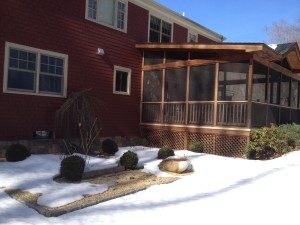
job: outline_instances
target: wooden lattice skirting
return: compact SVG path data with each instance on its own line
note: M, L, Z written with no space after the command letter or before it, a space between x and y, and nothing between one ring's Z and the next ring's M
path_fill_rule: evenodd
M228 133L229 132L216 132L207 130L203 131L202 129L195 129L191 130L187 129L167 129L164 127L159 127L155 128L151 127L142 127L142 135L149 141L150 145L154 147L169 146L173 148L178 150L182 149L186 149L189 143L198 141L203 143L204 147L204 152L206 153L224 156L233 157L241 157L245 156L245 148L248 142L249 138L249 132L244 132L236 131Z

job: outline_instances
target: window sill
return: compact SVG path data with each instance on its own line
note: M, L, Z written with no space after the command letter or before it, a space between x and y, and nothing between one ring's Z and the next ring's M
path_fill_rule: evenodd
M12 94L27 95L38 96L47 97L51 97L66 98L66 97L65 93L64 95L46 94L38 93L24 92L14 91L4 90L3 93Z
M120 29L110 25L103 23L100 22L96 20L92 19L88 17L84 18L89 21L97 24L102 25L104 26L112 29L118 31L125 33L127 33L127 28L123 29Z

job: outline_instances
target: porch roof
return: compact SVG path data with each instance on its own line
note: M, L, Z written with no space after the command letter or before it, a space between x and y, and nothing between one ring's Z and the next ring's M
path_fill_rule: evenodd
M279 62L286 58L290 66L293 73L300 73L300 51L297 43L290 45L275 45L281 48L277 50L269 46L264 43L215 43L211 44L191 43L180 44L172 43L145 43L143 44L136 44L136 49L153 50L169 50L192 51L198 51L221 52L230 54L249 53L255 55L264 59L270 62Z
M286 58L293 72L300 73L300 54L299 47L296 41L292 43L290 43L278 44L274 50L279 53L285 58Z

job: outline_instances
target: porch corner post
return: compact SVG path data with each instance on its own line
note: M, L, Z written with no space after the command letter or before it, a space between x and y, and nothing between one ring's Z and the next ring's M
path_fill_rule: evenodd
M161 110L161 124L164 124L164 113L165 103L164 105L165 99L165 77L166 71L165 67L166 61L166 51L164 51L163 66L162 82L162 101L161 105L162 103Z
M141 90L140 105L140 124L144 121L142 120L143 116L143 93L144 89L143 91L144 87L144 69L143 71L144 63L144 56L145 54L143 50L142 66L141 82Z
M216 127L217 125L217 110L218 104L217 106L218 96L218 90L219 80L218 82L219 78L219 63L216 63L215 80L215 85L214 102L214 107L213 122L213 126Z
M187 69L187 75L186 90L186 108L185 112L186 110L185 119L185 125L188 125L189 123L189 88L190 84L189 86L190 82L190 66L188 66Z
M252 99L253 81L253 59L250 59L249 68L248 84L248 91L247 95L248 99L247 106L247 120L246 122L247 128L251 128L252 126Z

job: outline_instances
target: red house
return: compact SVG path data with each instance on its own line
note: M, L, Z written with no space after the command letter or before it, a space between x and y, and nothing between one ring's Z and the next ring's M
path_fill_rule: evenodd
M186 18L151 0L144 1L132 0L85 0L63 1L53 0L33 1L26 0L22 1L1 1L0 44L0 65L2 90L0 94L1 115L0 120L0 141L31 140L35 131L54 131L54 113L62 104L71 92L91 88L93 95L106 102L108 108L108 112L103 120L102 136L135 136L140 135L140 114L142 55L140 50L135 48L136 43L167 43L172 42L179 43L195 42L208 43L221 42L224 37Z
M284 109L288 107L289 120L300 121L297 115L299 106L298 89L299 77L294 74L300 71L299 47L285 46L286 52L277 52L263 44L223 44L224 37L151 0L77 0L69 1L47 0L25 0L21 1L0 1L0 28L0 65L2 88L0 95L0 141L4 147L9 141L32 140L36 131L54 131L54 113L72 92L91 88L91 94L107 103L108 112L103 114L101 136L136 136L145 135L156 145L169 144L176 148L184 148L188 142L198 139L204 141L206 146L211 152L219 154L217 150L223 143L230 149L238 148L238 154L247 142L251 127L267 125L271 120L256 120L252 118L254 108L267 110L263 113L271 113L270 107L265 108L257 103L274 103L278 109L278 116L271 122L283 122ZM275 102L270 102L270 75L269 71L273 71L278 82L285 81L289 83L282 92L288 100L281 110L279 86L271 92ZM160 77L160 82L150 90L145 82L152 82L155 76ZM264 97L251 95L253 88L258 88ZM201 76L197 77L199 71L209 78L202 84ZM290 101L292 93L297 89L296 100ZM232 96L234 90L240 90L244 94ZM230 77L237 74L238 79ZM258 102L252 104L254 97Z

